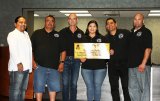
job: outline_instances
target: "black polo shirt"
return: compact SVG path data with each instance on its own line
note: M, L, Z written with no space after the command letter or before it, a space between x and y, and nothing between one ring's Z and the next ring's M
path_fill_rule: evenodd
M60 57L60 53L65 50L65 46L62 40L63 40L63 39L58 32L54 31L54 30L51 32L50 33L46 32L44 28L42 29L36 30L31 37L32 47L35 60L37 63L38 64L45 67L50 68L57 69L59 64Z
M97 69L103 69L107 68L106 65L106 59L86 59L86 61L82 63L82 66L80 66L84 69L96 70ZM88 35L86 35L85 40L84 39L83 43L107 43L107 41L105 37L99 34L97 35L96 36L92 38Z
M112 63L121 63L119 64L124 63L128 64L127 63L127 58L128 60L127 55L128 57L129 42L130 35L131 35L129 31L125 29L117 29L115 35L111 35L109 32L106 36L106 37L110 44L110 49L113 49L114 50L114 54L110 56L110 58L109 62Z
M68 28L70 27L67 27L63 29L60 31L60 33L63 37L64 40L63 41L65 42L66 46L66 50L67 56L74 56L74 43L81 43L84 36L84 32L77 27L77 29L73 34L72 31Z
M140 29L134 32L134 28L132 29L132 33L130 42L129 57L129 63L128 63L130 68L138 67L141 64L144 57L144 55L146 48L151 48L152 50L152 35L151 31L144 26L143 25ZM146 64L147 65L151 65L151 58L150 56Z

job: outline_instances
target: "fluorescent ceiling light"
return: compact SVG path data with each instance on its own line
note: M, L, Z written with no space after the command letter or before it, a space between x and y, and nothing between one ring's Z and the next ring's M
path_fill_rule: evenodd
M148 16L160 16L160 14L148 14Z
M78 16L82 16L80 17L85 16L93 16L90 14L75 14ZM66 14L64 15L69 16L71 14Z
M62 13L90 13L87 11L59 11Z
M160 10L152 10L149 12L156 13L160 13Z
M36 17L40 16L38 14L34 14L35 18Z

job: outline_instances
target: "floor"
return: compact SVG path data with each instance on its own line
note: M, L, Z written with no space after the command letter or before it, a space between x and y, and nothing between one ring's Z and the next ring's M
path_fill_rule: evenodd
M160 66L152 66L151 79L151 92L152 90L151 94L151 98L152 100L150 101L160 101ZM78 88L77 100L80 101L86 101L87 97L86 99L86 90L84 82L82 78L81 73L78 81L78 86L77 90ZM108 79L108 76L106 76L105 80L102 87L102 96L101 101L112 101L112 98L110 92L110 87ZM0 101L8 101L8 97L4 97L0 96ZM121 85L120 87L120 91L121 101L123 101L123 96L121 88ZM44 96L45 99L42 101L50 101L48 100L48 96L46 93ZM58 100L56 101L60 101L61 99L61 93L59 93L57 97ZM31 100L25 100L28 101L35 101L35 99Z

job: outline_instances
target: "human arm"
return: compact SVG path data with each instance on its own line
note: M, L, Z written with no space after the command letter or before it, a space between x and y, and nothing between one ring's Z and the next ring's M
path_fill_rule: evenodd
M66 56L66 51L62 51L61 53L59 67L58 65L58 70L59 72L63 72L64 68L64 63Z
M10 56L14 62L17 66L17 70L19 71L23 71L23 65L21 59L20 61L19 52L20 48L18 44L20 44L18 41L18 36L14 33L9 33L8 38L7 36L7 40L9 47Z
M146 48L144 54L144 56L142 62L138 67L138 71L140 72L144 72L148 58L150 57L151 52L151 48Z
M36 64L33 54L32 57L32 68L35 69L37 68L37 62Z

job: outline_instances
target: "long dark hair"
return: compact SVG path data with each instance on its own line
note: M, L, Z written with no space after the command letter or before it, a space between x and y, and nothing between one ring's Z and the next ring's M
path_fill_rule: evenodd
M100 35L98 28L98 24L97 21L93 20L89 21L89 22L86 29L85 35L89 36L87 35L89 35L89 31L88 28L91 23L94 23L95 24L97 28L96 33L96 35Z

